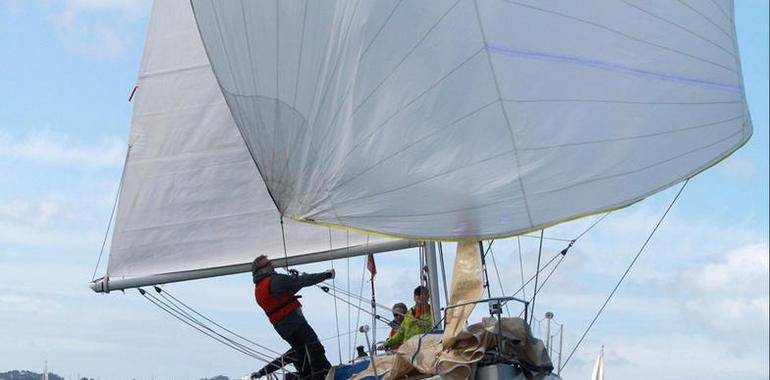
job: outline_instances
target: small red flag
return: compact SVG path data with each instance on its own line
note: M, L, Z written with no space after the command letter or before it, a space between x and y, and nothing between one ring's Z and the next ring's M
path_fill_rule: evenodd
M367 257L367 269L371 274L372 278L376 275L377 271L375 263L373 254L369 253Z

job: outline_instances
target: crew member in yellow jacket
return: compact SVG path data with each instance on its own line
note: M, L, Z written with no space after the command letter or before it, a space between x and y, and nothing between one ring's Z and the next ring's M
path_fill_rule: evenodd
M418 286L414 291L414 297L415 305L407 311L398 331L384 342L384 348L389 349L396 347L413 336L425 333L431 331L433 327L431 308L428 301L430 299L429 290L426 286Z

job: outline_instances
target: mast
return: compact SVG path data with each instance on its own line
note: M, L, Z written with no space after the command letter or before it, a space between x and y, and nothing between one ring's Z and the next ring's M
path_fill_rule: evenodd
M425 252L425 262L428 269L431 311L433 320L433 325L436 326L441 320L441 303L439 290L438 267L436 257L436 242L424 242Z

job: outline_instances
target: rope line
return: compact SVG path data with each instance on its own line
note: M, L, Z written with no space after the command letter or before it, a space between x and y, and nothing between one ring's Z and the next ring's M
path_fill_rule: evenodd
M628 274L633 266L644 251L646 247L671 209L682 193L689 181L688 178L682 185L678 192L669 205L633 259L613 289L580 338L559 370L561 370L565 367L593 326Z
M131 150L131 145L128 145L124 161L123 169L121 174L121 178L116 193L112 209L110 215L98 258L92 277L91 281L94 281L101 261L112 224L121 191L124 183L125 175L126 168L130 150Z
M225 327L213 320L199 312L182 301L175 297L170 293L164 289L160 293L162 297L166 298L168 300L169 298L180 305L181 305L192 312L197 315L216 326L233 335L264 350L276 355L282 355L283 353L262 345L247 338Z
M535 302L537 293L539 273L540 273L540 266L542 250L542 246L543 240L544 230L541 230L540 238L541 236L539 247L537 264L535 278L535 284L534 286L535 292L532 298L531 305L531 318L534 317L535 307Z
M361 308L361 304L363 296L364 283L365 279L365 274L367 269L367 265L366 258L362 260L363 262L363 266L361 274L360 286L359 293L359 297L357 307L358 308L356 318L356 322L355 326L358 327L360 323ZM357 346L358 333L354 337L354 341L353 343L354 347Z
M350 259L349 255L346 259L347 273L346 272L347 287L347 291L350 292L351 283L350 280ZM350 294L348 297L347 320L348 328L349 332L351 329L351 305ZM352 361L353 357L353 352L351 344L352 337L348 334L348 341L349 361ZM349 253L350 244L349 237L349 231L346 231L346 249Z
M284 260L284 265L286 270L289 271L288 261L287 246L286 242L284 226L283 215L281 215L280 218L281 233L283 246L284 256L285 262Z
M517 236L518 252L519 259L520 273L521 280L522 286L521 288L523 292L523 297L524 299L528 298L526 296L524 280L523 263L521 247L521 242L520 237Z
M266 358L266 355L263 355L256 350L232 339L218 332L209 326L194 317L172 302L160 292L158 292L165 301L161 301L157 296L150 294L156 301L160 302L178 315L199 326L209 332L226 341L231 345L256 355L260 355Z
M220 343L243 354L266 363L270 363L272 359L264 357L258 353L240 348L213 334L187 321L175 313L156 298L152 296L147 292L140 288L139 291L142 296L154 305L178 320Z
M502 295L506 294L505 293L500 275L498 269L494 255L494 251L491 251L491 256L493 264L493 267L495 271L500 289ZM510 312L508 304L506 302L505 308L506 306L506 312L508 317L510 318ZM491 247L491 242L490 244L490 249Z
M332 279L334 298L335 298L334 303L335 323L337 336L338 350L338 356L339 364L342 364L341 343L340 334L339 321L336 292L337 292L335 275ZM333 249L331 228L328 228L329 238L329 242L330 250ZM331 260L331 269L334 270L334 260Z

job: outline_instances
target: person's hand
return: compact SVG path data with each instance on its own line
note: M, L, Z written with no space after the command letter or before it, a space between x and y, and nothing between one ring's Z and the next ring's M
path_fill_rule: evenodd
M335 278L335 271L334 269L330 269L324 272L326 275L327 279L331 279Z

